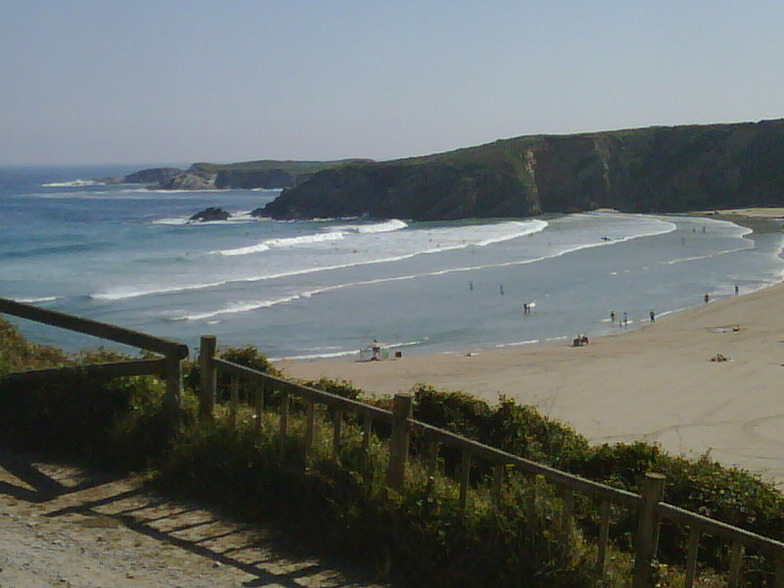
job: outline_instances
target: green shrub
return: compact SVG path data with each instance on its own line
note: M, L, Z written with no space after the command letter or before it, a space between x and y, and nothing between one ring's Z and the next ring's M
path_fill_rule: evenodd
M62 351L56 348L28 343L16 327L0 316L0 377L12 371L20 371L65 365L72 363Z
M499 404L493 411L485 428L486 433L481 440L487 444L528 459L563 469L570 469L573 465L583 459L589 448L587 440L569 427L543 416L534 407L518 405L514 400L501 396Z
M471 586L592 587L593 553L577 533L565 541L553 535L550 521L557 509L551 490L545 484L539 489L537 523L531 528L529 513L520 507L528 488L522 483L506 492L504 509L493 509L485 494L475 493L465 514L459 512L457 486L445 478L430 478L414 462L402 493L389 490L383 483L387 457L381 446L372 445L368 454L361 450L361 435L355 426L345 432L340 465L330 456L331 430L326 421L317 425L318 436L304 476L278 461L278 432L267 421L259 438L247 418L235 430L223 418L208 426L194 427L181 434L162 467L159 483L169 490L218 502L244 518L278 522L288 537L299 544L372 567L378 577L402 581L413 586L451 587L457 585ZM296 441L289 446L290 453L302 452ZM304 425L297 419L289 425L296 431Z
M647 472L659 472L666 476L665 501L681 507L769 537L784 536L784 495L774 486L743 470L725 467L705 456L696 461L670 456L658 446L640 442L590 446L586 439L568 427L544 417L531 407L521 406L502 396L496 407L465 393L440 391L429 386L419 385L413 389L415 400L415 418L529 459L566 470L589 479L633 492L639 492L642 480ZM688 538L686 528L664 524L662 528L659 555L661 562L681 565L685 557ZM728 567L730 545L719 539L705 536L701 543L701 561L721 570ZM633 512L624 510L617 514L611 527L611 537L622 548L630 550L637 519ZM771 580L773 572L757 555L751 554L745 559L752 564L746 574L749 585L763 585ZM579 515L585 532L596 537L597 505L583 499ZM447 472L457 472L461 453L444 448L441 455ZM488 473L488 467L472 465L472 480Z
M209 500L249 520L278 521L281 531L305 545L369 563L380 577L392 577L417 586L594 586L590 573L593 551L583 537L596 534L596 504L578 495L579 530L565 540L553 536L561 502L552 496L552 487L537 481L534 524L530 515L531 482L513 475L502 496L502 508L493 508L483 484L488 464L474 464L467 512L460 514L456 484L443 476L429 477L415 459L410 464L406 487L399 493L387 489L384 483L388 454L378 439L372 438L369 454L362 449L360 429L350 417L345 420L340 463L332 458L331 428L320 412L314 448L305 458L301 442L304 423L294 403L286 446L287 464L279 463L279 440L274 418L267 414L259 436L250 412L240 409L238 428L231 427L219 407L214 423L207 425L195 423L198 368L192 365L185 371L184 427L173 437L165 412L165 385L153 376L124 377L107 381L77 373L23 386L11 378L0 379L0 443L6 447L33 450L122 469L157 468L159 482L171 491ZM670 456L658 447L639 442L591 447L577 432L503 396L496 406L460 392L443 392L422 384L414 389L415 418L495 447L636 493L646 471L666 474L665 501L773 538L784 535L784 497L775 487L742 470L724 467L706 456L696 461ZM0 321L0 370L16 370L62 363L78 364L121 360L124 356L100 349L71 358L50 349L31 346L7 323ZM686 531L664 524L661 533L659 557L663 564L679 564L685 559ZM255 348L249 346L224 350L220 357L268 373L278 374ZM612 536L617 546L629 550L636 523L635 514L619 509L613 516ZM701 542L700 559L719 570L727 569L729 545L709 537ZM753 563L744 575L749 586L771 585L772 571L752 553L744 561ZM363 393L347 381L323 379L308 385L357 400ZM624 586L628 557L615 553L621 563L606 586ZM447 472L456 470L460 454L445 447L441 454ZM267 391L266 406L276 405L277 392ZM662 564L662 578L681 577ZM222 394L228 395L228 379L221 379ZM373 403L388 408L391 399L379 399ZM413 456L424 451L415 438ZM241 397L252 390L240 387Z
M280 372L269 362L268 358L252 345L246 345L242 347L232 347L220 349L217 354L219 358L274 376L280 376ZM184 362L183 373L183 380L184 386L196 395L201 393L201 370L198 362ZM217 381L217 397L219 402L224 402L230 399L230 388L231 376L224 371L219 373ZM256 390L256 386L241 378L238 384L238 393L240 398L247 399L252 398ZM278 396L274 394L266 397L264 401L276 406Z
M115 422L128 414L132 405L132 397L136 391L145 391L154 385L150 377L118 378L108 381L79 374L58 375L56 382L44 382L24 384L11 380L0 381L0 440L4 445L25 450L42 451L64 457L82 457L94 463L100 460L100 456L107 446Z
M305 382L304 385L326 392L346 398L357 400L362 396L363 390L354 386L351 382L343 379L334 379L322 377L318 380Z

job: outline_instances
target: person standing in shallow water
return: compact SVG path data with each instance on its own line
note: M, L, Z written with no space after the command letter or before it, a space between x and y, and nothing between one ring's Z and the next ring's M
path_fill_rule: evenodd
M650 322L653 323L655 322L655 313L652 309L649 314L650 318Z

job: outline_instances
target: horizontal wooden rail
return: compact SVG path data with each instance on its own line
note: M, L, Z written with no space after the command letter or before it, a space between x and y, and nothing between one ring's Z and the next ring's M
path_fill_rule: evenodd
M214 365L232 375L244 377L252 381L268 384L283 392L287 392L308 400L319 402L337 410L351 412L361 416L365 416L383 422L392 423L392 413L383 409L368 405L358 401L285 380L232 362L217 358L213 358Z
M660 503L657 507L657 512L660 517L697 529L703 533L742 543L744 546L752 548L769 556L780 557L784 556L784 543L699 514L665 503Z
M174 356L178 359L184 359L188 354L188 346L183 344L113 325L41 308L0 297L0 313L4 313L45 324L105 339L170 356Z
M461 504L467 500L467 487L470 482L470 465L473 457L493 464L495 492L500 493L504 466L511 466L527 476L540 476L557 487L564 498L565 513L572 508L574 491L601 501L600 548L597 569L600 576L604 573L610 518L610 505L614 504L641 513L635 544L635 587L653 587L649 566L656 554L659 520L668 520L691 529L689 570L693 582L698 542L701 535L712 535L732 543L733 558L730 584L737 582L744 548L750 548L772 558L776 565L775 587L784 588L784 543L663 502L660 496L664 480L659 474L647 474L647 485L656 485L657 491L638 494L619 489L532 461L405 416L395 419L392 412L283 379L215 357L213 336L211 350L202 360L203 368L224 370L234 377L243 377L284 393L284 401L295 395L308 402L308 409L312 414L313 402L327 404L335 413L350 412L366 417L364 434L369 434L369 422L379 421L391 424L393 437L390 443L390 464L386 483L392 487L400 487L405 466L409 432L425 437L428 450L426 457L431 471L436 468L438 446L449 446L462 452ZM410 416L410 395L400 394L394 398L397 411ZM287 410L282 410L281 423L287 416ZM407 400L409 409L401 409ZM572 521L561 521L566 526ZM396 444L395 438L404 439Z
M52 377L59 373L76 372L114 377L124 375L161 374L166 378L166 404L172 426L177 427L180 423L181 360L187 357L189 351L187 345L117 326L42 308L0 297L0 312L21 318L135 347L163 355L164 359L120 362L87 366L56 368L48 370L39 370L29 375L15 375L16 378L31 378Z
M9 372L6 377L16 380L33 381L47 379L69 374L112 377L154 374L162 376L166 374L166 359L160 358L159 359L137 360L73 366L68 366L27 371L23 372Z
M470 453L495 464L510 464L530 475L541 475L547 480L551 482L591 496L608 500L612 503L634 509L639 507L640 501L639 495L571 474L527 459L481 443L419 421L411 419L410 423L413 429L430 437L437 439L439 443L449 445Z
M510 464L531 475L541 475L549 481L589 495L608 500L613 503L630 508L638 508L640 499L639 495L602 484L532 461L413 419L408 419L410 430L426 435L442 444L451 446L496 464ZM276 388L310 401L320 402L338 410L347 411L392 424L393 419L392 412L346 398L282 379L265 373L218 358L213 358L214 365L232 375L242 376L254 381L270 384Z

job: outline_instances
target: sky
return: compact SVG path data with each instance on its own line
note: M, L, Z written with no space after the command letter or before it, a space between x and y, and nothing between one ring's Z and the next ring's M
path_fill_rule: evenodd
M611 1L401 0L0 0L0 165L94 163L153 163L232 162L262 159L330 160L357 156L383 160L439 152L527 134L559 134L661 125L751 121L784 117L784 1L622 0Z

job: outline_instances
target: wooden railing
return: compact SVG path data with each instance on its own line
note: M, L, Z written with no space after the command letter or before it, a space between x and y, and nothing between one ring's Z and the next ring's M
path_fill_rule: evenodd
M176 422L179 418L180 406L180 384L181 374L180 361L188 356L188 349L186 345L113 325L41 308L0 297L0 312L21 318L127 345L156 353L164 357L160 358L133 360L78 366L72 366L12 373L8 377L29 380L44 378L50 378L54 375L71 372L110 377L147 374L163 376L166 380L167 410L172 421Z
M784 543L662 502L665 477L655 473L647 473L639 495L618 489L549 467L412 419L412 397L408 394L397 394L394 399L393 410L389 411L272 376L216 357L216 339L210 335L201 338L200 359L202 392L200 411L202 418L211 420L217 392L217 374L219 370L230 375L230 413L236 416L238 408L238 383L240 379L251 382L260 390L276 390L281 396L279 419L280 457L285 460L288 433L290 396L304 400L306 421L303 443L306 454L313 446L316 404L326 405L333 414L333 453L339 456L344 413L353 414L363 419L364 445L366 449L374 423L384 423L391 427L386 484L398 490L404 484L411 434L416 432L426 440L426 463L431 472L436 469L441 446L447 446L462 452L459 480L461 508L466 508L473 460L488 462L493 467L492 497L500 501L507 469L511 468L529 477L540 477L555 486L563 504L560 529L568 534L574 518L575 492L601 501L596 569L598 578L604 578L612 505L637 512L637 527L634 544L633 588L654 588L653 565L657 552L660 523L664 520L689 529L688 551L685 562L685 588L692 588L695 582L700 540L704 534L727 540L732 545L727 587L738 588L745 549L761 553L774 563L776 588L784 588ZM262 422L263 394L256 394L256 424Z
M276 390L281 396L279 419L280 457L285 460L289 426L289 401L292 396L300 398L305 404L306 423L303 444L306 454L313 448L317 404L326 405L333 414L333 455L340 456L342 427L345 413L363 418L363 445L367 449L374 423L383 423L391 429L386 484L399 490L404 483L412 432L425 439L427 468L433 473L437 467L440 448L447 446L463 453L458 478L460 486L459 505L466 509L471 482L471 461L481 460L492 465L493 475L491 494L495 501L500 501L507 470L511 468L529 477L540 477L556 487L563 505L560 529L567 534L573 523L575 492L601 501L596 569L598 577L604 577L612 505L638 513L634 546L635 556L633 588L650 588L654 586L652 565L657 553L660 523L665 520L689 530L684 587L692 588L695 582L700 540L705 535L724 539L732 545L727 586L739 587L745 549L763 554L775 566L774 587L784 588L784 543L662 502L665 477L651 472L645 476L640 495L624 491L546 466L412 419L412 397L408 394L397 394L391 411L288 381L218 358L216 337L204 336L201 340L200 358L201 380L200 415L202 419L212 419L217 395L217 374L219 370L231 375L230 408L236 418L239 403L238 384L241 379L251 382L261 389ZM106 376L153 374L165 376L167 384L167 408L172 418L178 421L180 408L180 362L189 352L185 345L123 328L0 298L0 312L158 353L162 358L123 361L93 365L57 368L9 374L10 377L26 379L44 378L70 371ZM257 394L255 407L258 425L262 422L263 394Z

